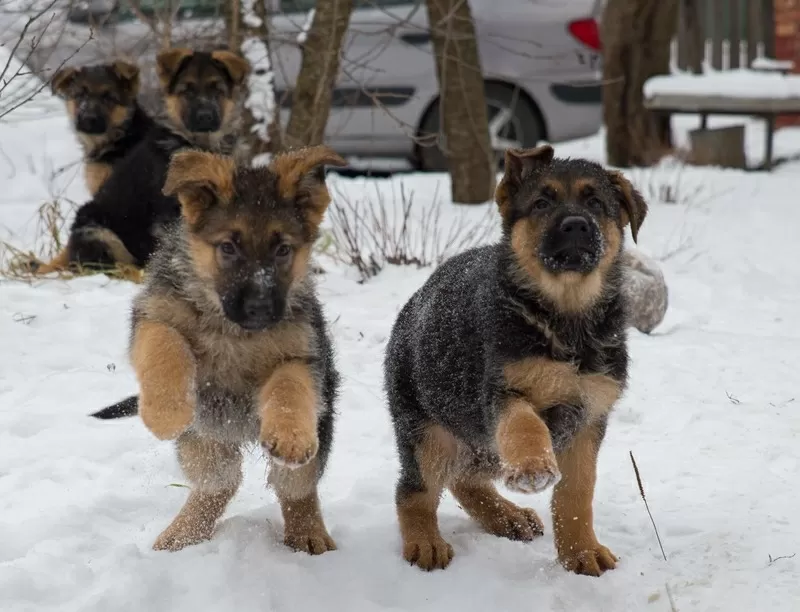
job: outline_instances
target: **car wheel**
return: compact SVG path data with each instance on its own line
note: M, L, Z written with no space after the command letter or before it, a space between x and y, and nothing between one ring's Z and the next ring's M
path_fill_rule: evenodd
M486 97L490 142L498 169L502 169L505 150L509 148L534 147L544 136L544 130L538 109L518 89L497 83L486 84ZM439 103L438 98L426 114L420 127L417 149L417 161L420 169L428 171L447 171L446 144L444 135L441 131Z

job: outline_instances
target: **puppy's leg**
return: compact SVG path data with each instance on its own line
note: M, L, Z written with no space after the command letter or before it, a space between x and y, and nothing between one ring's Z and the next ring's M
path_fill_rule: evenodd
M151 321L143 321L136 326L131 349L131 359L140 386L139 413L146 426L160 439L172 439L184 432L193 419L195 386L195 361L188 344L178 331L162 323Z
M228 503L237 491L242 479L241 463L242 459L239 448L235 445L225 444L206 438L201 437L192 432L186 432L178 438L176 445L180 464L192 487L192 491L184 505L173 521L159 536L153 546L154 550L165 550L176 551L188 546L210 539L217 521L222 515Z
M617 559L610 550L598 542L594 531L592 503L596 477L597 454L604 435L605 425L604 419L585 428L577 434L571 445L557 456L563 477L555 487L551 506L558 559L567 570L580 574L599 576L606 570L615 568Z
M285 545L296 550L316 555L337 549L335 543L327 531L320 509L317 488L320 469L320 458L316 457L298 469L293 469L285 465L273 464L270 469L269 482L274 488L279 500L285 525L284 538Z
M491 481L485 477L461 478L450 486L451 492L465 511L489 533L514 540L530 541L544 533L543 523L537 514L533 509L520 507L500 495Z
M51 260L49 262L41 264L36 261L32 261L29 265L32 272L37 275L44 275L52 272L63 271L69 267L70 257L68 249L64 248Z
M547 425L528 402L520 398L511 398L506 401L498 420L495 435L498 452L502 465L504 482L508 488L525 493L541 492L554 484L561 478Z
M298 467L306 464L314 458L318 450L319 443L317 435L318 411L320 400L314 376L307 364L299 362L290 362L278 367L260 391L259 399L260 403L261 423L260 440L263 447L276 463L292 467Z
M443 569L448 566L454 555L453 547L442 538L438 525L437 511L442 491L454 469L457 456L457 444L455 438L441 426L429 426L418 443L401 435L397 441L401 462L401 475L396 492L396 503L405 560L427 571L438 568Z

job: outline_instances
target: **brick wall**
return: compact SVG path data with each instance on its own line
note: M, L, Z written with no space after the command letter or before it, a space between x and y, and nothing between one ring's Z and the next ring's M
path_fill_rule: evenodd
M795 62L794 73L800 73L800 0L774 0L775 38L775 58L783 60L791 60ZM800 117L779 117L777 123L778 127L790 125L800 125Z

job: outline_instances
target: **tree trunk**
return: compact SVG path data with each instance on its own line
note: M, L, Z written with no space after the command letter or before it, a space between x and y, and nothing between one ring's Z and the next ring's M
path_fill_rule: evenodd
M457 203L482 203L492 199L496 180L496 167L489 136L487 111L483 78L473 20L468 2L464 0L426 0L429 21L435 54L440 96L441 130L444 136L444 151L448 161L452 200Z
M620 167L648 165L654 163L672 147L669 115L651 113L644 108L643 85L652 76L669 73L670 43L677 31L678 19L678 0L608 0L602 22L604 88L603 93L607 159L609 164Z
M680 27L683 34L683 41L686 45L686 50L687 68L695 74L701 74L704 55L704 36L701 15L701 4L700 0L680 0L680 18L681 22Z
M242 132L249 160L264 153L276 153L282 149L282 138L280 122L280 114L275 101L269 43L269 19L264 0L229 0L223 8L229 49L240 53L250 62L252 71L248 78L244 99Z
M292 108L285 135L285 144L290 147L315 145L323 143L325 128L329 117L332 95L339 69L341 49L355 0L317 0L314 16L303 45L301 68L297 80L296 86L292 93Z

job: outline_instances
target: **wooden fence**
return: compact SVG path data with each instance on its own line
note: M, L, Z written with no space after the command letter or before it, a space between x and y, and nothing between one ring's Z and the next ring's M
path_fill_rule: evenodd
M774 58L775 25L774 20L774 0L680 0L679 30L672 49L673 66L678 69L700 72L703 65L718 70L749 67L753 59L760 57Z

